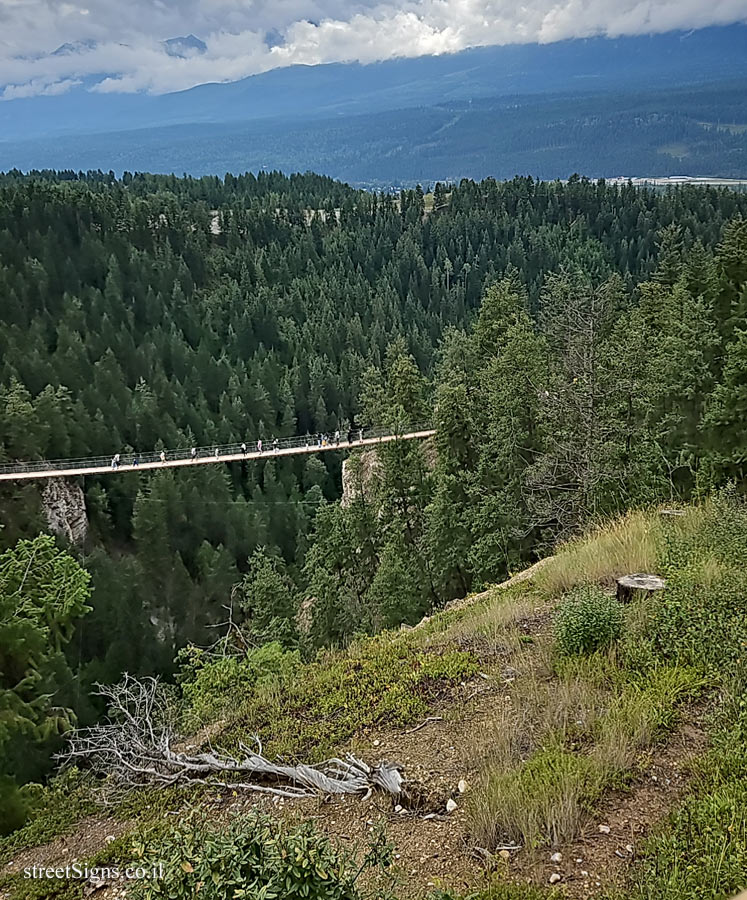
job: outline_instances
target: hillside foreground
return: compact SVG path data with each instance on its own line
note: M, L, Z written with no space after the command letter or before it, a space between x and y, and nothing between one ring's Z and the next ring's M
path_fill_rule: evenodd
M213 660L194 655L174 696L187 747L234 747L259 735L267 758L310 762L351 751L371 765L384 759L400 765L408 793L399 803L382 795L290 800L237 790L149 788L99 804L100 787L86 772L67 771L47 788L30 823L0 843L0 897L12 900L135 897L280 897L250 879L270 865L285 897L522 900L556 897L649 900L729 897L747 885L747 656L747 508L728 491L698 507L635 512L595 530L510 581L454 604L416 626L362 640L308 664L277 647ZM63 866L76 860L90 866L164 863L164 878L141 882L28 879L24 866ZM666 589L620 607L613 595L616 576L648 571L665 577Z

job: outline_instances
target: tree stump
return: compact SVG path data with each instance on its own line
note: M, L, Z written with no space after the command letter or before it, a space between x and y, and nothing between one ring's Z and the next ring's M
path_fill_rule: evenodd
M627 603L633 600L637 592L649 594L662 589L666 586L666 582L663 578L652 574L639 573L623 576L617 579L617 588L616 595L618 600L622 603Z

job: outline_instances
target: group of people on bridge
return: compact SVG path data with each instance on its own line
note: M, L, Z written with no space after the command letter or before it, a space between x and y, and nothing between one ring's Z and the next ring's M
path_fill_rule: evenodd
M334 446L340 446L342 442L341 430L337 429L332 436L325 432L320 432L313 436L307 432L304 446L304 450L310 450L313 444L318 448ZM244 440L238 445L242 455L247 456L249 451L263 456L266 448L260 437L252 446L252 451ZM362 427L356 430L349 428L346 437L347 446L364 440L364 431ZM190 452L191 461L195 461L199 458L205 458L210 455L209 451L204 452L193 446ZM279 453L280 443L277 437L273 437L269 443L268 449L273 453ZM116 452L111 461L111 469L117 469L122 465L121 454ZM134 453L131 465L136 468L140 463L140 454ZM159 453L159 459L162 464L166 464L167 458L166 451L162 449ZM221 447L215 447L212 456L217 460L221 457Z

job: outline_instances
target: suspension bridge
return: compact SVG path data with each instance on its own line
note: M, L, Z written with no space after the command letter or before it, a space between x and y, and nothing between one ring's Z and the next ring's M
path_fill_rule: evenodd
M316 435L280 438L275 441L250 442L177 450L167 450L145 453L131 452L115 456L17 462L0 465L0 481L44 479L85 475L121 474L166 468L174 468L255 460L372 447L395 441L424 439L435 434L435 430L427 426L413 426L397 431L378 429L355 430L350 436L346 433L337 440L328 436L324 439Z

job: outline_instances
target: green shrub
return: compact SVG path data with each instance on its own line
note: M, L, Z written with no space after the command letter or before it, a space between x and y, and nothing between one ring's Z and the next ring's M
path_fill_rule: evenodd
M698 764L691 794L647 843L644 856L635 873L630 900L663 900L729 898L745 886L747 869L747 747L747 694L742 689L722 715L722 721L714 737L713 747Z
M301 900L359 900L362 895L356 883L363 870L386 866L389 861L389 849L380 842L374 845L361 863L355 864L352 858L338 850L309 823L291 829L264 815L254 814L234 821L226 828L212 826L202 820L178 828L150 843L147 838L135 846L137 864L151 870L162 866L163 877L135 884L133 893L136 900L193 900L197 895L203 900Z
M624 612L618 601L595 586L588 585L578 587L565 596L558 609L555 622L555 634L558 647L564 655L587 654L605 648L617 640L621 636L624 617Z
M289 676L276 683L276 689L248 690L243 697L235 688L224 693L236 710L220 735L223 746L233 747L248 734L262 735L267 755L305 761L322 759L333 753L357 731L380 722L393 726L410 723L427 713L429 704L453 685L475 674L478 668L475 658L468 652L454 650L442 653L425 651L417 647L409 634L384 634L356 642L343 651L326 651L313 662L298 665Z
M273 684L280 684L291 676L299 664L299 653L284 650L278 642L272 642L250 650L244 656L230 656L216 657L198 648L191 646L182 651L179 656L180 667L179 678L183 697L187 706L185 726L197 727L220 715L227 707L234 707L261 687Z

